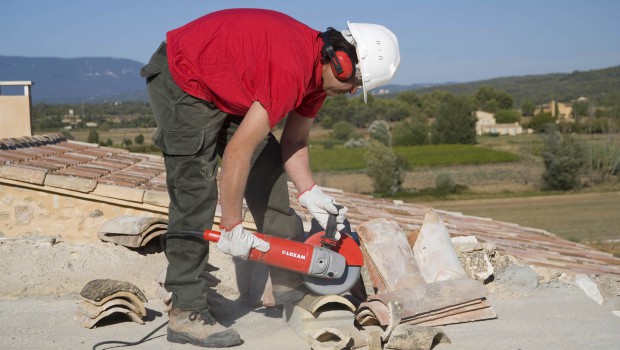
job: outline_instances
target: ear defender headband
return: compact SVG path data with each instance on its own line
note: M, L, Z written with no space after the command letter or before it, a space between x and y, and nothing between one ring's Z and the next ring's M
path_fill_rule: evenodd
M346 51L342 50L335 51L332 45L328 34L324 32L325 33L321 33L321 37L324 43L324 47L328 56L330 60L330 65L333 73L339 81L346 81L350 80L353 76L355 72L355 68L348 53Z

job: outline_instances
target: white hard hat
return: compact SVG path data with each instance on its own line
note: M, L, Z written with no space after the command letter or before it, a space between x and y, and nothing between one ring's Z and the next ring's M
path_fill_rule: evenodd
M400 56L397 38L390 30L381 25L365 23L354 23L348 22L348 30L342 31L343 36L355 45L357 54L359 61L358 66L361 71L364 97L364 101L367 102L367 95L368 91L377 87L384 85L392 79L400 64Z

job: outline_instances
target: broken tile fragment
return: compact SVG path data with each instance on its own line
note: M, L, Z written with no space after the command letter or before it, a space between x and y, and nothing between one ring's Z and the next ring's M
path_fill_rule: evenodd
M429 209L426 214L420 231L413 247L413 252L421 273L427 283L443 281L454 279L468 277L452 244L449 233L440 217L433 209Z

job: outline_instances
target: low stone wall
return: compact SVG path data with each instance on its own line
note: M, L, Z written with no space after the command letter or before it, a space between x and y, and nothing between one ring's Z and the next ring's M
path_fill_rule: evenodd
M62 193L51 188L32 188L8 185L0 183L0 237L58 237L65 241L98 242L97 231L105 221L121 215L145 216L149 217L158 216L167 217L167 207L141 204L132 205L127 202L121 203L91 194L84 194L81 198L70 193Z

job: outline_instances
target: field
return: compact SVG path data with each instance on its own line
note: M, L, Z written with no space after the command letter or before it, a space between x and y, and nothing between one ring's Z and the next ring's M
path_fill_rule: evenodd
M108 131L104 131L98 130L99 137L100 141L106 141L109 137L115 145L120 145L124 139L128 139L133 142L136 136L140 134L144 135L144 144L148 145L152 144L152 137L155 132L155 128L123 128L119 129L112 129ZM72 130L71 133L75 138L78 141L86 142L87 141L90 130L85 129L78 130Z
M425 146L402 147L395 147L393 152L407 159L410 166L415 168L429 166L444 166L449 165L454 166L470 164L488 164L506 162L511 162L519 160L519 156L508 152L489 149L472 145L423 145ZM313 147L310 152L311 164L311 168L315 171L332 171L361 170L367 167L364 158L365 148L345 148L338 146L333 149L322 149L318 147Z
M440 209L461 212L467 215L492 218L496 220L514 223L524 226L543 229L575 242L587 244L602 250L610 252L620 257L620 193L617 188L612 192L583 193L495 199L451 201L441 201L425 202L424 204Z

